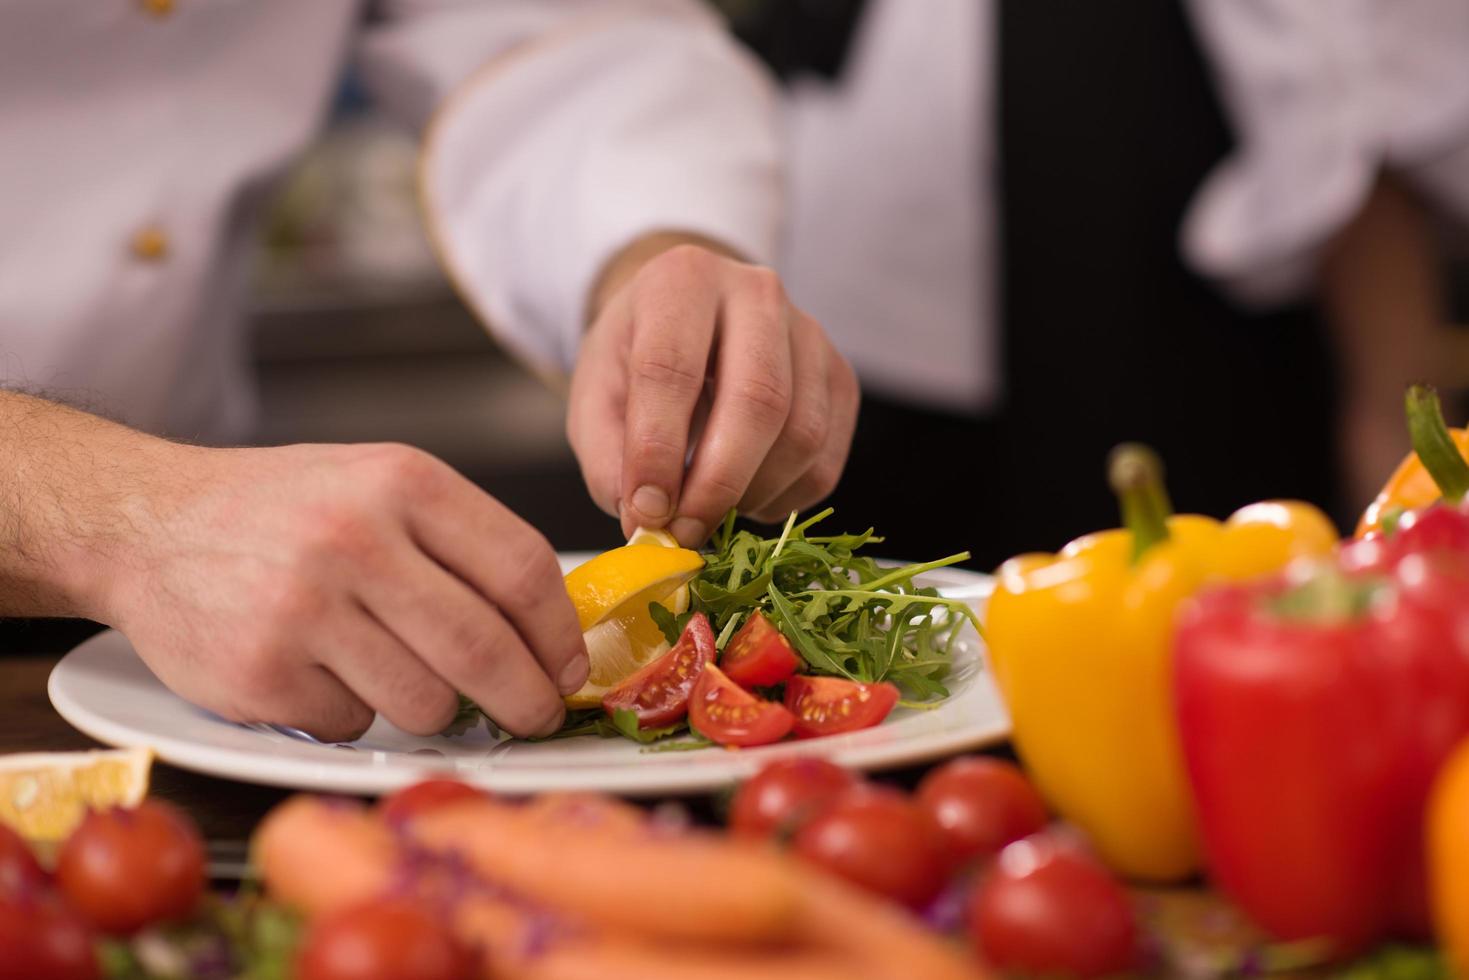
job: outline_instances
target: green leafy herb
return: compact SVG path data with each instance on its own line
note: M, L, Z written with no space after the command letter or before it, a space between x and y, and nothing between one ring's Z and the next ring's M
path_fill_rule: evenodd
M794 513L776 538L763 538L747 530L738 530L729 516L713 536L714 551L701 573L691 582L691 609L705 613L723 640L754 609L764 612L788 639L812 672L864 682L893 681L911 701L928 702L948 695L944 682L952 664L953 644L966 621L980 627L973 610L963 600L942 598L935 589L914 586L915 576L968 559L968 552L925 563L886 569L858 550L881 539L872 531L822 536L808 532L832 513L830 508L797 523Z
M628 709L617 709L610 718L601 707L568 712L562 727L550 735L530 740L535 741L546 741L591 735L603 738L625 737L643 744L649 744L687 732L687 726L682 722L663 727L647 729L639 728L636 713Z
M663 634L670 646L676 644L693 613L692 609L676 616L658 602L651 602L648 607L651 618Z

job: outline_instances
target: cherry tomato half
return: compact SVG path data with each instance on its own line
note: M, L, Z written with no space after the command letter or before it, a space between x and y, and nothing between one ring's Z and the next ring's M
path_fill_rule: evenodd
M1125 891L1098 862L1071 846L1055 843L1043 834L1007 845L989 875L980 883L969 910L969 929L983 956L996 968L1025 974L1095 977L1127 972L1136 965L1137 931L1134 910Z
M928 773L919 784L916 795L917 804L926 810L941 831L952 859L960 864L997 853L1007 844L1038 832L1048 824L1047 809L1039 794L1018 767L998 759L977 756L954 760Z
M627 677L603 696L602 704L609 716L619 709L635 711L641 728L658 728L678 722L686 716L691 692L705 665L712 664L716 655L715 640L708 620L701 612L692 616L677 643L668 652Z
M27 843L21 836L7 826L0 824L0 895L34 894L44 889L47 883L47 877Z
M852 772L823 759L812 757L798 757L772 761L739 787L731 803L729 826L734 835L746 837L765 837L795 831L800 824L817 810L858 786L860 780Z
M721 745L750 747L768 744L778 741L790 732L794 719L781 704L765 700L751 694L729 680L717 666L709 664L703 670L696 683L689 705L689 719L691 727Z
M792 840L797 853L807 861L868 890L912 908L920 908L935 898L946 882L947 862L940 834L925 813L902 794L890 789L867 787L850 792L820 810L799 829Z
M898 701L899 692L895 685L888 683L865 684L840 678L797 675L786 684L785 705L795 717L794 731L799 739L842 733L873 727L886 718Z
M391 900L350 907L315 921L307 932L296 958L296 975L301 980L470 980L477 975L476 958L442 920L413 905Z
M487 792L459 780L442 778L423 780L398 790L382 799L378 805L380 815L389 826L401 826L414 817L453 802L468 799L483 799L488 797Z
M0 980L93 980L101 975L94 946L94 937L76 915L51 896L35 894L0 893Z
M194 909L205 886L205 850L199 834L192 822L172 805L149 799L134 809L114 808L90 812L62 846L56 868L57 883L70 905L93 927L112 934L130 934L152 923L186 918Z
M752 613L730 640L722 654L720 666L731 680L745 688L766 687L782 683L793 675L801 662L790 643L759 610Z

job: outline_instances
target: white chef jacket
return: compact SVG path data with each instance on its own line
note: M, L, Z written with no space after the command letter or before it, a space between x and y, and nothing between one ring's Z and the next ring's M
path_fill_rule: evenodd
M728 101L709 101L720 81L732 87L747 69L733 45L689 41L681 56L647 61L648 52L625 45L610 53L591 34L565 35L469 83L459 97L474 113L448 113L430 133L421 182L431 215L469 211L476 219L436 235L456 279L495 333L543 372L569 369L578 342L586 280L585 241L606 243L604 220L648 213L654 226L680 226L681 209L697 217L688 224L780 267L794 300L818 318L855 364L866 387L912 402L965 411L984 410L1001 394L996 292L995 0L874 0L863 19L840 84L814 79L794 86L764 112L732 113ZM1469 2L1454 0L1189 0L1189 12L1239 138L1238 148L1205 181L1181 225L1180 246L1191 266L1247 303L1280 303L1308 291L1321 247L1359 209L1379 168L1395 168L1444 213L1469 219ZM764 251L771 214L750 201L761 182L719 183L736 172L709 166L740 147L763 149L778 139L784 178L778 251ZM487 124L505 138L493 175L466 169L466 149L486 136L472 127ZM592 51L622 58L639 85L603 88L597 80L612 77L603 62L593 79L580 74ZM615 104L626 125L586 125L587 107ZM524 196L547 199L558 217L537 228ZM648 165L660 180L626 184L603 176L636 174ZM705 33L709 24L690 17L665 35ZM657 112L689 119L689 125L646 128ZM716 215L701 211L729 195L743 207ZM482 236L484 227L516 228L509 237Z
M437 109L475 135L437 160L437 167L481 179L484 190L507 185L509 197L488 225L474 211L438 210L431 221L447 238L472 244L454 266L470 270L460 282L468 296L495 295L534 265L538 308L515 308L514 331L549 331L575 321L598 262L651 223L703 228L758 256L772 255L778 226L779 160L774 136L751 118L769 114L772 86L743 55L734 55L719 23L693 0L386 0L0 0L0 384L39 390L153 431L204 441L232 441L249 435L254 397L240 325L261 204L270 183L321 128L346 63L355 58L367 83L389 108L416 125ZM486 67L539 76L565 92L564 107L550 89L533 112L547 121L580 118L581 144L520 171L523 157L547 149L539 139L508 147L494 106L476 123L477 103L455 99L456 88ZM691 118L679 105L707 110L742 134L738 143L694 153L702 190L678 197L680 166L654 148L703 147L714 120ZM475 241L519 239L491 254L517 259L484 275L473 266ZM703 61L720 65L718 78L684 80L675 94L658 90ZM592 199L602 206L581 210L575 202Z
M420 183L432 239L458 290L502 341L539 372L565 372L575 356L589 288L607 256L641 233L670 228L703 232L783 271L794 299L821 319L873 388L929 404L982 409L1000 393L994 306L993 0L875 0L840 86L811 82L783 94L695 0L0 0L0 382L41 388L154 431L203 440L233 440L249 433L253 398L239 326L259 206L268 183L319 130L343 64L355 58L375 95L412 124L429 119ZM1462 0L1190 0L1242 145L1204 185L1183 229L1185 253L1197 268L1250 296L1274 300L1304 288L1318 247L1354 210L1378 166L1394 165L1446 211L1469 214L1469 8Z

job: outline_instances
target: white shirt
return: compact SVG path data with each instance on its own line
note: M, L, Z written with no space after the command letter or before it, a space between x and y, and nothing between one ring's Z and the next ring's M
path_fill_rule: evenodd
M581 334L587 293L605 259L641 233L668 228L701 231L785 272L792 296L825 324L872 388L939 405L981 409L1001 391L995 339L992 149L993 0L876 0L841 86L801 85L785 96L696 0L141 0L0 0L0 380L56 393L150 430L208 441L246 436L254 412L240 326L259 205L270 182L319 131L342 67L353 58L382 102L413 125L429 121L420 179L426 218L441 258L464 298L503 342L542 374L568 371ZM1318 247L1356 208L1376 167L1394 165L1446 211L1469 215L1469 7L1461 0L1343 0L1329 5L1287 0L1190 0L1243 145L1203 187L1184 230L1184 250L1196 267L1252 296L1274 299L1305 287Z

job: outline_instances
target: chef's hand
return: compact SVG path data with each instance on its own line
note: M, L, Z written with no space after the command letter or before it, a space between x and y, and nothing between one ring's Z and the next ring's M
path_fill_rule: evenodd
M859 394L854 373L817 322L792 305L774 271L741 262L715 244L683 235L660 234L638 241L609 263L592 304L594 315L571 382L568 433L593 500L608 513L619 514L625 534L640 526L665 527L687 547L700 544L732 505L762 521L776 521L829 495L845 465L856 422Z
M260 449L201 449L148 440L146 455L159 457L152 477L138 476L133 513L110 550L127 571L110 579L100 616L123 630L155 673L176 693L229 719L293 725L323 739L346 740L363 733L378 710L401 729L417 734L437 734L454 718L461 690L509 732L519 735L549 734L564 718L560 695L579 689L589 673L585 646L552 549L539 533L441 462L404 445L305 445Z

